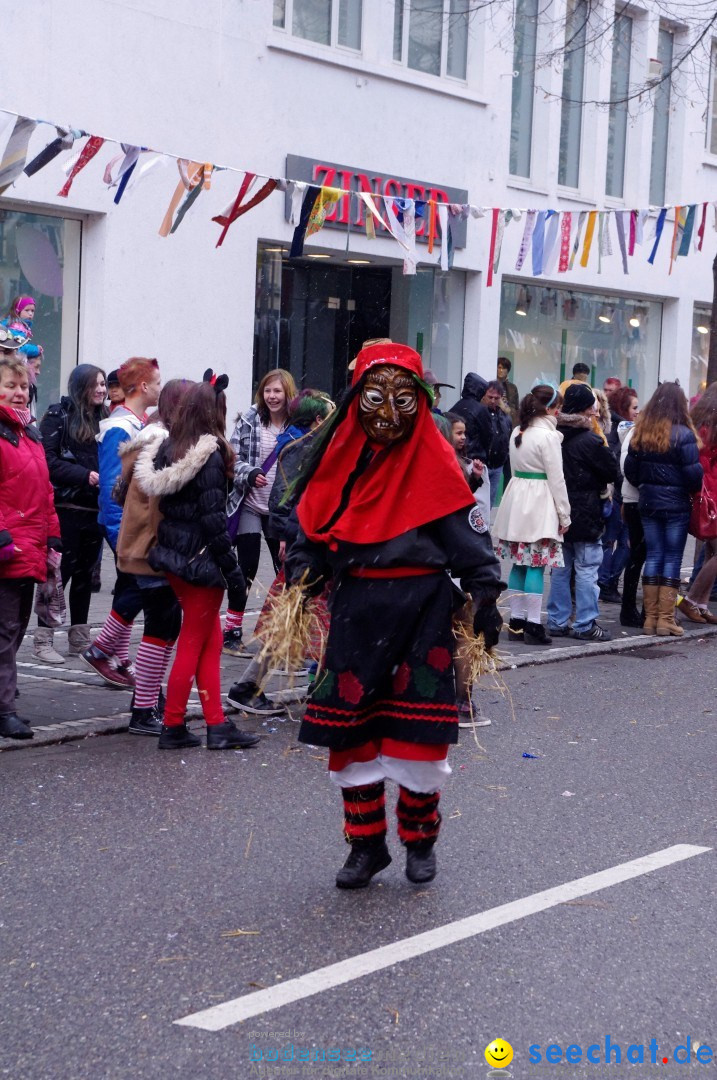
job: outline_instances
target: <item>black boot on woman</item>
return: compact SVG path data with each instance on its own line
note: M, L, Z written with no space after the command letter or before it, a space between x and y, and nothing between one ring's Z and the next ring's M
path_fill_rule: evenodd
M524 633L524 643L534 645L548 645L552 644L552 639L543 624L539 623L526 622Z
M261 740L258 735L249 733L239 729L230 719L221 724L207 725L207 746L208 750L232 749L243 749L255 746Z

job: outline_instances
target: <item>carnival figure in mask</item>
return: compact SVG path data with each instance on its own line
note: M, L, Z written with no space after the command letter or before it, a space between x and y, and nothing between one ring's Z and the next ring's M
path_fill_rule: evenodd
M414 883L430 882L437 872L434 848L440 827L439 792L449 773L448 745L457 742L458 722L453 664L452 614L467 599L451 581L451 573L474 600L474 631L484 633L488 649L497 642L501 619L495 604L503 585L488 530L451 447L440 434L430 413L434 395L424 381L421 357L407 346L388 342L372 345L359 352L351 388L304 471L298 485L300 532L286 559L287 579L316 594L331 577L334 582L330 627L325 655L298 735L301 742L328 747L330 778L343 790L344 834L352 849L335 882L339 888L361 888L392 861L386 844L385 779L398 784L398 836L407 850L406 875Z

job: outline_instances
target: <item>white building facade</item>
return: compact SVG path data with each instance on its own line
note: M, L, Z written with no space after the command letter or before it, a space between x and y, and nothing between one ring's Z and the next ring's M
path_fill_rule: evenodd
M516 0L515 27L510 7L469 13L463 0L155 0L29 0L21 9L4 13L5 49L24 56L31 26L31 77L6 82L1 108L169 154L241 170L216 172L173 236L157 235L179 177L176 162L165 157L115 205L101 174L120 146L107 142L61 198L66 153L32 177L23 176L0 197L0 286L3 306L18 292L38 298L34 338L46 348L39 405L56 400L74 363L93 362L110 371L130 355L158 356L164 377L199 377L206 366L229 372L231 411L246 407L259 377L273 366L288 367L301 385L341 392L351 358L367 337L388 336L417 347L440 380L455 384L470 370L493 377L497 355L509 356L521 394L538 378L561 379L577 360L589 363L596 385L612 374L649 397L659 378L677 378L694 394L706 372L717 198L717 121L713 121L712 70L704 72L704 86L665 82L651 103L603 109L588 102L618 97L660 58L665 71L685 32L638 5L623 10L600 56L579 42L583 0L572 0L567 15L573 43L568 62L538 69L531 58L545 50L566 10L559 0L543 26L537 0ZM486 286L492 214L454 224L453 268L444 272L422 236L416 276L404 276L401 248L384 231L369 239L356 200L342 199L326 227L306 241L302 258L289 259L292 233L287 199L278 191L233 223L221 248L214 248L221 229L213 220L237 194L244 171L404 197L523 210L507 227L494 283ZM669 210L655 264L648 264L654 215L625 275L613 226L611 254L599 250L597 232L588 264L559 274L556 263L537 276L530 257L515 270L527 210L569 210L628 209L709 203L703 248L677 260L669 273L674 214ZM54 128L40 125L31 138L28 161L55 135Z

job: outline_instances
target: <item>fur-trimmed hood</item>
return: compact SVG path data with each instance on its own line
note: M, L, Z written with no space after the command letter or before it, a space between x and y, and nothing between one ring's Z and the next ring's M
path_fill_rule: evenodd
M168 431L159 421L148 425L140 431L132 438L120 444L117 451L121 459L125 455L140 451L150 443L155 442L161 443L168 435Z
M194 446L189 449L183 458L160 469L155 469L155 460L164 440L153 440L141 450L134 468L134 477L140 488L146 495L159 497L176 493L186 486L201 470L219 446L217 438L207 433L200 437Z
M584 429L593 430L592 417L579 413L576 414L560 412L557 417L557 422L558 428L576 430L580 430Z

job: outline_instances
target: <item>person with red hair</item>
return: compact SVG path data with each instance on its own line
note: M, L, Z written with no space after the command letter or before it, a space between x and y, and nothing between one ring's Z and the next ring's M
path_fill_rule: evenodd
M452 615L467 599L451 582L449 570L473 598L475 634L483 633L488 649L497 643L502 621L495 603L503 587L488 528L451 447L436 428L431 410L434 396L426 383L420 354L403 344L379 343L360 350L350 389L338 410L322 426L295 489L300 532L287 554L285 565L288 584L303 583L308 595L317 595L331 577L334 581L331 621L323 664L317 674L298 736L301 742L328 747L330 778L343 790L344 835L352 850L336 879L337 888L361 888L392 861L386 845L385 779L398 783L398 835L407 852L406 875L414 883L430 882L436 874L435 843L440 829L440 788L451 771L447 761L448 746L458 740L458 720L453 660Z

